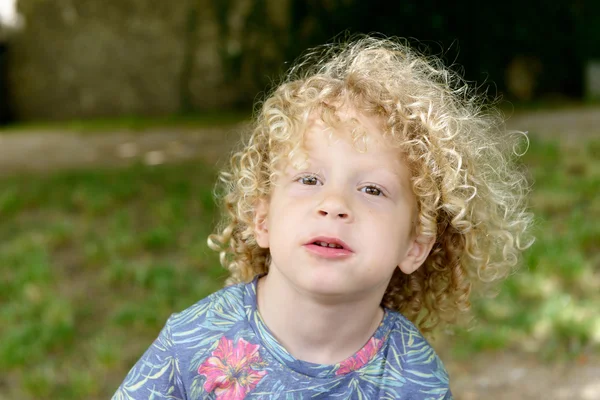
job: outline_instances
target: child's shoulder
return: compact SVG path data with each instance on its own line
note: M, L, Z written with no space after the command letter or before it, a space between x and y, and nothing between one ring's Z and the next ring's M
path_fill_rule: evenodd
M408 333L412 334L417 333L422 336L420 332L413 322L412 322L400 312L394 310L386 309L386 319L388 320L393 333Z
M448 385L449 378L446 368L434 349L429 342L414 324L399 312L387 310L390 326L387 353L392 352L395 359L400 360L402 367L406 374L413 375L415 379L415 383L438 382L441 380L444 385Z
M185 309L179 312L172 314L167 323L170 329L184 330L192 325L211 325L223 319L231 320L244 318L244 302L247 295L247 291L251 289L248 284L239 283L233 285L227 286L211 294Z
M413 322L412 322L402 314L398 312L390 310L386 310L390 328L389 333L390 339L400 354L408 354L416 351L421 352L426 352L435 355L435 351L429 342Z

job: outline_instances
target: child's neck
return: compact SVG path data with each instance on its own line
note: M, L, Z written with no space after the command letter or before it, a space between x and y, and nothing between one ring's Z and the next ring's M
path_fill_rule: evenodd
M377 329L383 318L383 310L380 306L380 298L364 298L357 301L323 302L316 298L307 297L288 285L286 279L273 269L269 274L259 280L257 291L257 306L263 320L279 342L297 359L319 364L334 364L351 356L363 347Z

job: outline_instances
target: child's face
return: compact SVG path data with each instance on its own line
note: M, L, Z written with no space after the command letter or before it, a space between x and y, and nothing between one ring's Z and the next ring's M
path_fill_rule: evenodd
M274 183L270 199L261 203L258 208L255 221L256 240L261 247L270 248L271 258L270 271L277 270L278 275L301 291L324 295L365 295L382 296L395 269L399 267L406 273L412 273L425 259L431 247L430 243L422 244L422 239L414 235L414 220L416 216L416 200L411 188L409 172L398 149L394 148L382 135L378 119L347 113L351 117L358 119L367 133L367 151L359 152L351 142L351 128L337 128L331 136L324 122L316 118L306 132L304 145L307 151L308 162L305 168L297 169L290 163L284 167ZM335 246L323 247L326 242Z

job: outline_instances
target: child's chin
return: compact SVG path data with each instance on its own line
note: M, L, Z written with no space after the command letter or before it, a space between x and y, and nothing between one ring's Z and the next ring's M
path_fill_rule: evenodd
M331 276L315 275L305 281L305 289L310 292L316 295L327 296L342 296L350 294L353 292L351 282L349 282L347 278Z

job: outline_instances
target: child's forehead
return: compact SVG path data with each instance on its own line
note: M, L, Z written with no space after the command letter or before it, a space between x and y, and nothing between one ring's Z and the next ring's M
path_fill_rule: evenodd
M295 143L294 149L284 159L283 170L286 164L297 169L308 168L313 161L319 162L328 160L330 156L331 146L340 144L346 153L351 153L363 160L367 159L366 165L373 166L373 168L384 168L396 170L405 168L405 158L399 143L384 131L383 118L375 116L373 117L347 110L343 113L339 113L336 119L332 120L315 113L308 120L304 128L292 139Z
M352 145L355 151L367 153L376 153L382 150L393 149L398 154L400 145L384 130L384 119L380 116L373 116L364 114L351 107L341 107L331 114L312 112L305 125L295 136L295 140L300 150L306 153L314 150L324 143L328 145L341 140Z

